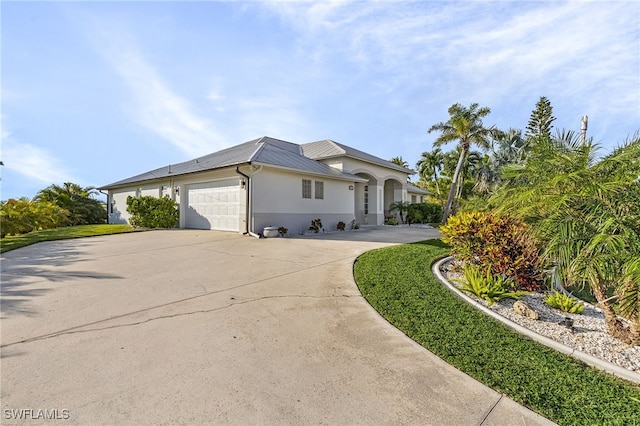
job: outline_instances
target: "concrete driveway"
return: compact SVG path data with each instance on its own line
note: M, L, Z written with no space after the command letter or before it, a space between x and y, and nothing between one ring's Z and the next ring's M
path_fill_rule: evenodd
M231 233L190 230L157 231L43 243L2 254L1 323L1 395L3 424L382 424L484 425L549 424L546 420L488 388L440 360L382 319L363 299L353 281L352 264L356 256L368 250L400 242L424 240L438 235L433 229L382 228L299 238L256 239Z

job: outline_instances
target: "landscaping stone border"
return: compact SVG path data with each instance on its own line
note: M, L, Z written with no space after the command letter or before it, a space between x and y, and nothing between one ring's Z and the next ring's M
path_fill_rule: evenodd
M516 331L546 346L577 359L589 365L612 374L629 381L640 384L640 375L632 371L572 348L528 329L489 309L463 293L450 283L443 275L440 270L441 265L452 260L454 258L450 256L433 263L432 271L439 281L455 294L466 302Z

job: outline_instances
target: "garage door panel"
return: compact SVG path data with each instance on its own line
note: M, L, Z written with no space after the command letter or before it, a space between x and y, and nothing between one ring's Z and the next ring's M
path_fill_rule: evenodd
M240 208L239 203L240 198L239 193L239 183L237 179L231 179L227 180L187 185L187 213L186 224L187 228L209 229L229 231L238 231L239 215Z

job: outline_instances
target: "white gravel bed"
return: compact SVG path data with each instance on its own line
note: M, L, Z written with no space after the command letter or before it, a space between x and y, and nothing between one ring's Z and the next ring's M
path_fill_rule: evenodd
M608 334L603 313L597 308L585 302L584 314L571 314L552 308L544 303L544 295L540 293L532 293L519 298L538 313L539 319L533 320L515 313L513 307L515 300L507 299L494 303L489 309L530 330L574 349L620 366L628 370L640 373L640 346L629 346ZM444 276L450 279L460 279L461 275L448 269L452 262L442 264L441 271ZM573 319L574 323L572 329L560 324L566 317ZM464 293L481 302L484 306L488 306L487 302L468 293ZM458 283L452 282L453 286L460 287Z

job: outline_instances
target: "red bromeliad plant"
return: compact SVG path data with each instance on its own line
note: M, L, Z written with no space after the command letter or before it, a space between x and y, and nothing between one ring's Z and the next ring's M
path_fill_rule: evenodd
M540 251L538 242L533 236L528 226L520 220L507 215L499 215L489 212L463 212L451 217L440 229L444 242L452 246L452 254L460 260L469 264L490 265L492 274L506 276L513 279L517 290L538 291L544 280L541 272Z

